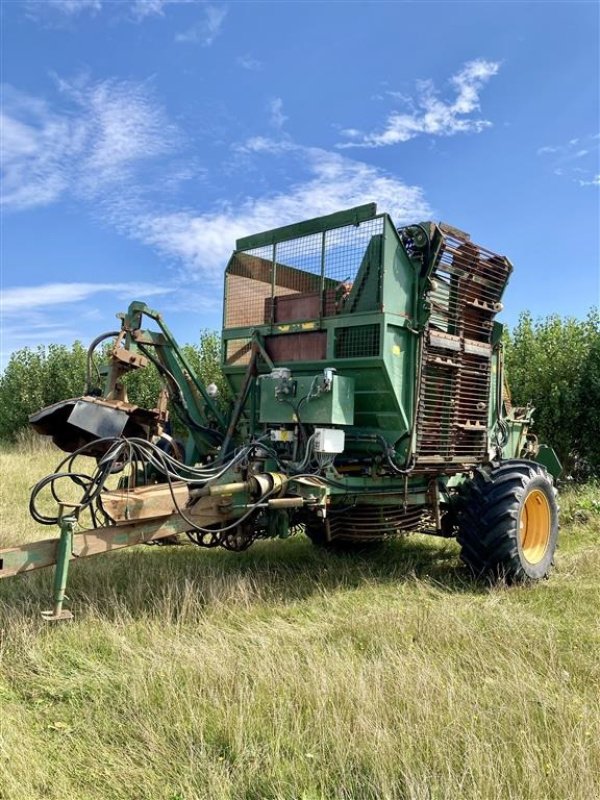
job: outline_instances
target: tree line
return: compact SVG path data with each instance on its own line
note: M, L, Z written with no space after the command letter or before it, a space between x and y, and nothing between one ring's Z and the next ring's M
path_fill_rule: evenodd
M12 353L5 369L0 378L0 440L14 441L21 431L27 430L29 416L45 406L70 398L80 397L86 390L87 370L87 348L79 341L75 341L71 346L52 344L46 347L40 346L34 349L26 347ZM227 387L220 366L220 339L215 331L201 331L198 343L184 345L181 349L188 364L205 385L214 382L219 387L221 399L227 396ZM133 371L125 376L128 398L131 403L147 408L155 408L162 383L155 366L151 363L146 367ZM101 351L92 358L97 369L105 359ZM102 383L95 368L92 380L102 389Z
M514 329L505 331L505 345L507 376L513 403L517 405L531 404L535 407L533 431L540 440L551 445L557 453L566 473L582 479L595 475L600 477L600 316L597 309L592 309L585 320L579 320L552 315L535 322L529 313L523 313Z
M533 432L543 441L554 447L567 473L577 478L600 476L600 315L594 308L583 321L554 315L535 321L529 313L523 313L513 329L506 329L504 337L506 371L513 405L525 405L530 403L535 407ZM0 439L13 440L28 424L28 416L43 407L67 398L80 396L85 390L87 349L78 340L70 347L56 344L34 349L24 348L13 353L0 379ZM220 339L216 332L202 331L198 343L185 345L182 349L191 366L205 383L216 382L225 396L225 383L220 368ZM129 401L142 406L154 408L161 384L156 369L152 365L127 376Z

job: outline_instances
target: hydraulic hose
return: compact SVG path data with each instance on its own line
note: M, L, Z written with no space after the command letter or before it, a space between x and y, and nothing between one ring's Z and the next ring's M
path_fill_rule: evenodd
M120 331L113 331L101 334L92 341L87 350L86 365L86 385L85 394L91 394L94 390L91 377L92 367L95 366L93 360L93 354L97 346L103 341L109 338L119 337ZM100 375L98 371L98 379L100 379Z

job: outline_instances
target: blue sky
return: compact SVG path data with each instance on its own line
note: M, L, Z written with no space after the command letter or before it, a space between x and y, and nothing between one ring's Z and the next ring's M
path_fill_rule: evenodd
M374 200L399 223L438 218L470 232L474 240L511 258L516 267L505 301L504 322L515 323L519 311L583 316L599 299L599 6L596 2L210 3L199 0L53 0L4 2L2 6L2 357L25 345L86 341L114 326L114 314L135 298L161 309L180 341L195 341L201 328L220 328L223 268L238 236Z

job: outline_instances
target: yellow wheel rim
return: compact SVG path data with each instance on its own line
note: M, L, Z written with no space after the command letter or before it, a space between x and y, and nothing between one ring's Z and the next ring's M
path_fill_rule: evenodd
M545 494L538 489L534 489L528 494L520 513L519 524L520 543L524 557L531 564L538 564L543 558L547 550L550 539L551 529L551 514L549 502Z

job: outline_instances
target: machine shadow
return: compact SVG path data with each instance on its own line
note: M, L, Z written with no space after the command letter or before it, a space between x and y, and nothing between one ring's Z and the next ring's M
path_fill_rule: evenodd
M90 615L108 620L154 616L176 621L187 615L209 613L211 608L248 607L255 604L292 605L315 596L326 597L331 594L367 586L392 586L414 582L438 592L453 594L481 594L489 591L489 587L472 579L459 561L457 545L451 541L430 541L420 537L391 540L364 552L348 554L327 551L312 545L306 537L300 535L289 541L259 542L244 553L200 549L194 546L145 546L72 564L68 589L69 605L78 619ZM33 614L49 605L52 589L52 570L45 570L21 580L6 582L0 595L0 616L10 616L13 612Z

